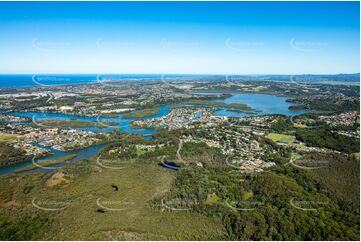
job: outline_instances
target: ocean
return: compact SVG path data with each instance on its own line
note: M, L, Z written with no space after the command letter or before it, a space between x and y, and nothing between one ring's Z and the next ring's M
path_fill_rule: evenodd
M33 74L16 75L2 74L0 77L0 88L9 88L26 87L37 86L41 85L44 86L59 85L76 84L93 83L105 80L129 80L152 79L173 78L188 77L195 75L182 75L174 74L170 75L152 74L87 74L74 74L70 75L64 74L49 74L51 75L43 74L39 74L31 75Z

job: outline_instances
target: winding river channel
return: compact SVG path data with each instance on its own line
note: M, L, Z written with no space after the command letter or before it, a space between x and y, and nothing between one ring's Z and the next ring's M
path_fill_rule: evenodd
M299 110L289 110L289 107L294 104L286 101L287 97L281 97L273 95L261 94L234 94L230 97L225 99L219 99L215 96L220 93L195 93L201 95L214 95L215 97L214 101L223 102L229 104L234 103L246 104L258 111L253 113L245 112L235 112L229 109L219 108L213 114L217 116L238 117L272 114L295 115L301 114L305 111ZM90 127L75 128L80 130L98 132L112 132L114 128L118 128L123 132L142 135L146 140L150 140L156 131L155 129L140 129L131 127L131 122L138 119L134 118L123 118L122 115L115 117L108 118L104 117L89 117L64 114L41 112L10 112L9 114L31 118L33 122L49 119L73 120L91 122L114 122L118 124L104 128L99 128L95 126ZM58 158L69 155L76 154L77 156L69 161L67 162L74 162L83 159L95 157L106 144L102 144L78 150L64 152L52 149L53 153L42 158L36 161L46 160ZM8 175L26 167L32 163L32 160L25 161L2 167L0 167L0 175ZM168 114L171 109L169 105L162 105L158 113L154 115L145 117L139 119L149 119L162 117ZM30 172L43 171L49 171L49 169L36 168ZM56 165L61 167L65 163L60 163Z

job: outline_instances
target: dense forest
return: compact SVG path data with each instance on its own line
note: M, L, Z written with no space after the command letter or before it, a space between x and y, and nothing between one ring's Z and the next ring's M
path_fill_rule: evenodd
M296 139L297 139L311 146L322 147L342 152L351 153L359 152L360 143L358 138L345 136L344 135L340 135L331 131L329 128L320 127L316 129L297 129L296 134Z
M15 148L10 145L6 143L0 143L0 167L15 163L21 161L23 161L29 158L23 150L18 148Z
M213 169L200 169L184 170L178 173L172 190L167 194L166 199L181 208L191 208L191 211L208 216L217 216L221 218L226 229L230 240L359 240L359 212L358 208L359 184L348 185L359 180L358 168L360 163L355 159L351 158L345 162L347 166L338 167L340 159L344 161L344 157L334 157L327 170L319 171L305 171L285 166L278 168L273 172L243 175L237 174L230 175L228 171ZM327 172L334 169L337 165L335 172ZM345 179L340 183L336 181L340 179Z

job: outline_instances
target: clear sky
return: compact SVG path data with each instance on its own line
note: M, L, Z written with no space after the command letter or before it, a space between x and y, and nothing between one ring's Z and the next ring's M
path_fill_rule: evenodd
M316 73L359 73L360 59L359 53L360 31L359 2L187 2L49 2L0 2L0 74L65 73L81 73L192 74L293 74Z

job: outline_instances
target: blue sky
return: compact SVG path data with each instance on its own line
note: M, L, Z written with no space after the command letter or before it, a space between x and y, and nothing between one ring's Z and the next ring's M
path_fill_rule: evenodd
M205 74L293 74L316 73L359 73L360 59L359 34L359 2L182 2L49 2L0 2L0 74L65 73L108 73Z

